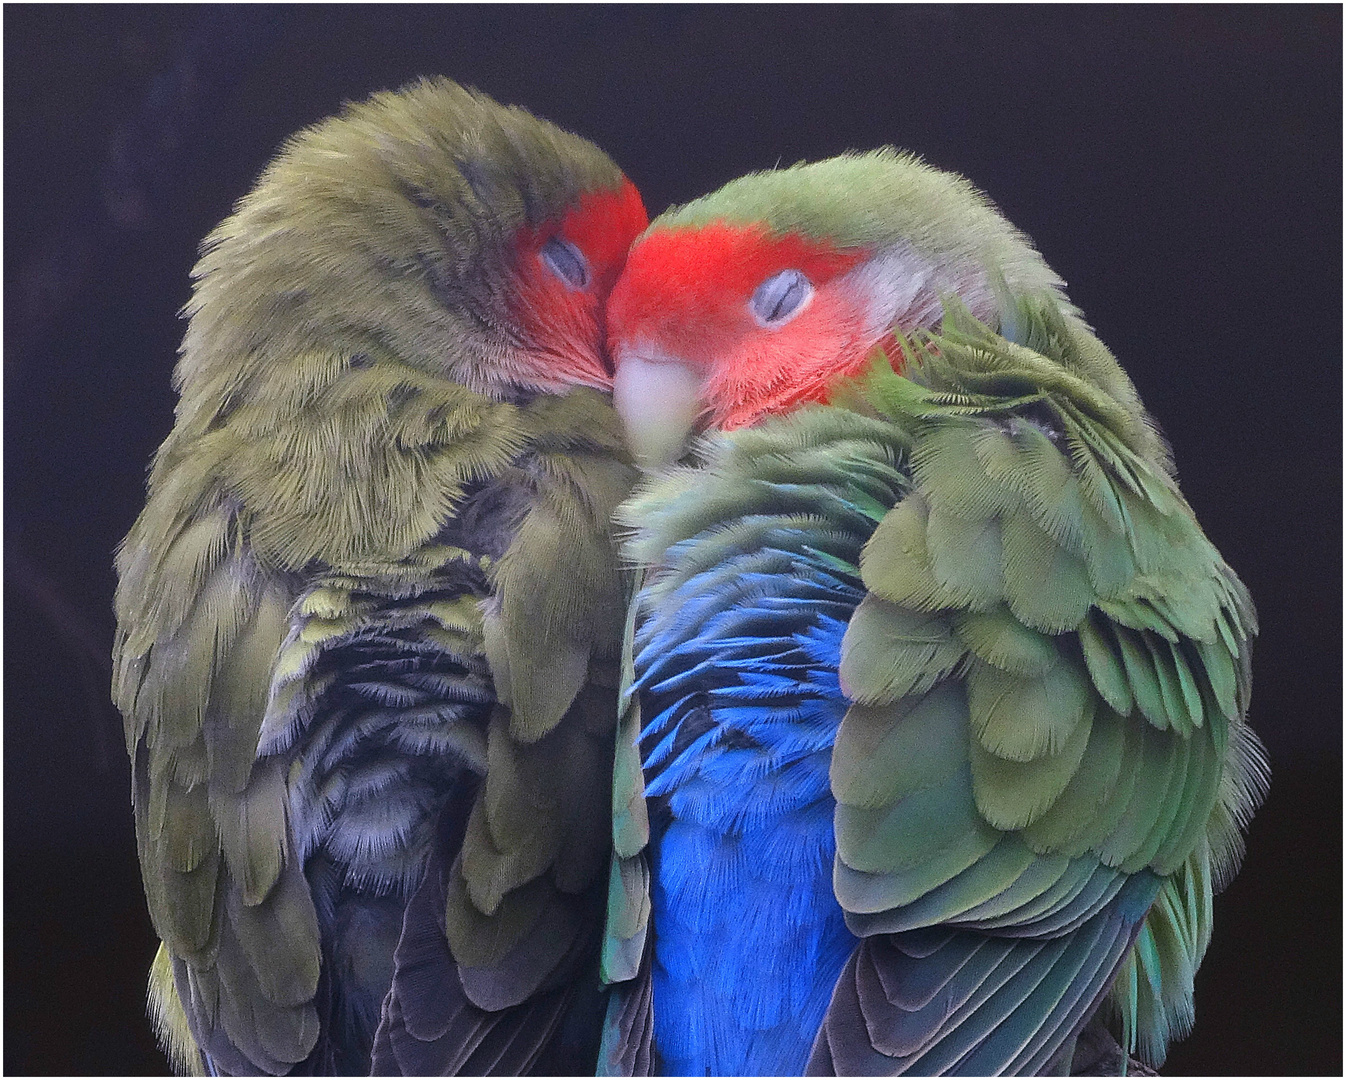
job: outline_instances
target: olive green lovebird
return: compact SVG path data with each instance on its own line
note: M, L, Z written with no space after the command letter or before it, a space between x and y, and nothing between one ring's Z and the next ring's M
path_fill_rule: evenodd
M615 854L604 967L615 993L600 1064L606 1071L678 1074L1027 1074L1127 1068L1119 1043L1154 1066L1193 1023L1193 977L1211 937L1213 896L1235 871L1247 822L1268 783L1264 750L1246 722L1255 616L1248 592L1202 532L1179 489L1168 449L1125 372L1085 323L1040 255L966 180L889 149L753 175L660 217L634 246L609 302L608 339L616 367L614 401L649 477L618 514L632 532L625 551L646 576L634 603L614 793Z
M205 240L174 385L181 391L175 426L153 460L146 507L119 551L114 696L124 715L139 853L150 914L162 944L151 974L151 1014L177 1069L218 1073L368 1073L377 1029L378 1072L572 1070L591 1067L601 1004L595 972L608 860L607 830L616 676L624 603L608 520L634 478L605 389L610 381L601 349L603 302L647 216L633 186L597 147L534 117L439 78L373 97L291 138L231 216Z

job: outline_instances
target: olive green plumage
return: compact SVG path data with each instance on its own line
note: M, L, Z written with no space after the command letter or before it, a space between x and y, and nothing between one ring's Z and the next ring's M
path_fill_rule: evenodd
M590 143L444 80L377 95L293 137L230 218L205 240L175 382L181 394L175 426L152 463L147 504L119 551L114 697L125 716L138 845L150 915L164 946L154 968L152 1006L176 1067L201 1069L198 1043L222 1071L282 1072L315 1054L327 969L323 899L310 891L305 862L332 806L364 782L366 825L351 829L352 865L365 859L379 887L402 897L416 885L437 806L418 793L398 820L374 796L406 770L385 761L386 776L322 772L311 726L343 684L386 706L361 721L468 771L490 769L459 868L471 902L448 915L448 936L469 945L466 922L497 926L516 889L530 884L525 915L602 877L615 676L623 603L607 522L631 482L614 414L597 390L534 396L514 357L522 341L507 309L510 239L560 213L584 192L617 188L620 170ZM418 708L430 681L356 685L329 660L362 648L397 673L431 656L458 704ZM357 981L387 979L400 916L387 916L392 938L354 957ZM517 913L498 930L487 964L529 926Z

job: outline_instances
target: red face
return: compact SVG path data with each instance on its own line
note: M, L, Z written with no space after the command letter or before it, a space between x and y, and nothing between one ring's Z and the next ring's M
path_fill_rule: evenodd
M542 390L555 391L577 384L610 389L613 370L605 357L604 309L606 300L623 267L630 245L649 223L638 190L626 179L618 189L585 193L560 222L522 232L517 241L517 278L510 296L511 316L522 331L521 350L528 368L523 378Z
M608 303L608 340L615 362L678 363L692 370L701 381L701 399L715 426L726 430L750 425L765 415L784 412L804 402L825 400L829 386L839 377L860 371L873 344L872 301L848 274L869 258L869 251L840 249L796 234L776 236L760 225L741 226L718 223L698 227L658 230L641 240L629 253L625 270Z

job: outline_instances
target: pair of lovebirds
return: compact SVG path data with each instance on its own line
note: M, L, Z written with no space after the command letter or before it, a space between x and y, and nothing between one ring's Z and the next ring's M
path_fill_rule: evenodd
M1245 722L1254 613L1246 591L1193 521L1162 439L1121 368L1084 322L1039 254L968 182L887 149L748 176L654 221L616 165L589 142L442 79L359 103L294 137L203 248L179 366L177 423L152 464L147 505L120 551L114 694L126 718L140 864L160 950L151 973L151 1013L177 1068L218 1073L1028 1073L1077 1069L1105 1027L1152 1064L1192 1023L1192 977L1211 936L1211 899L1238 863L1241 831L1267 783L1263 751Z

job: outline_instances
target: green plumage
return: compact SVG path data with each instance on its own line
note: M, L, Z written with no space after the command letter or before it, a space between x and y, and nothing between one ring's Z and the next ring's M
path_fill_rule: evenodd
M797 232L826 239L839 247L877 249L903 241L921 253L953 262L974 259L986 266L999 267L1007 279L1018 280L1035 292L1059 286L1061 280L1042 262L1019 231L1002 218L989 201L967 181L926 165L910 154L884 150L863 154L850 154L796 168L756 173L731 182L712 194L661 214L653 228L694 228L714 221L763 226L778 234ZM866 213L857 213L852 194L864 202Z
M1240 833L1267 788L1266 757L1246 721L1256 620L1247 591L1202 532L1179 489L1168 448L1123 369L1089 328L1040 254L968 181L889 149L749 175L659 218L634 248L611 304L618 408L644 461L682 446L676 426L699 413L721 429L693 441L684 459L654 472L618 516L632 532L625 553L646 572L633 617L640 658L625 675L651 702L642 749L661 817L635 825L640 779L619 755L613 831L623 855L610 876L608 978L650 980L634 961L650 901L642 848L654 844L655 913L653 1030L690 1073L730 1060L742 1071L789 1061L763 1046L763 1016L812 1016L809 1006L762 992L758 957L798 957L799 940L828 949L832 909L796 900L813 882L801 866L786 883L745 871L739 849L774 846L777 818L798 851L813 850L800 807L779 794L808 769L798 747L832 734L833 673L848 707L831 744L835 897L859 943L840 970L807 1061L811 1073L1032 1073L1068 1063L1073 1041L1093 1014L1110 1014L1126 1047L1156 1064L1191 1024L1193 978L1210 937L1212 894L1230 878L1241 852ZM608 1016L612 1061L631 1061L641 993L628 987ZM767 931L713 921L745 899L781 924ZM682 1030L660 1010L659 994L684 1008L719 1003ZM696 935L712 924L728 937L725 968ZM636 694L623 694L625 747L643 720ZM743 282L746 251L762 259L762 278ZM850 612L836 656L837 607Z
M796 537L867 536L857 570L867 593L852 614L840 651L840 685L850 704L832 749L830 780L836 807L834 891L853 933L870 938L934 928L990 935L982 958L1000 1002L919 1059L926 1069L967 1050L971 1061L1037 1067L1105 997L1127 1047L1155 1064L1191 1024L1193 977L1210 937L1210 896L1237 863L1241 830L1266 788L1266 762L1246 719L1254 616L1247 592L1202 533L1177 486L1165 446L1117 364L1067 305L1048 290L997 293L998 312L988 323L947 297L940 329L898 337L899 355L878 357L871 373L837 392L838 405L808 407L694 444L692 460L655 474L619 514L635 530L626 551L649 570L642 594L651 637L679 617L663 600L698 573L707 592L734 587L716 568L734 555L733 569L791 574L789 560L766 542L773 530ZM649 893L637 847L612 873L609 978L634 978L636 958L619 944L643 941ZM724 198L663 220L675 226L724 217L752 220L759 206ZM837 495L881 474L897 505ZM1109 922L1119 912L1141 923L1135 943ZM618 822L640 788L628 779L616 807ZM908 1052L895 1050L864 1065L875 1070ZM871 1040L892 1036L875 1020Z
M1148 867L1165 881L1113 994L1127 1036L1150 1061L1161 1061L1168 1038L1190 1028L1192 978L1208 939L1208 901L1182 884L1190 874L1205 881L1235 857L1223 820L1246 821L1266 780L1258 756L1233 749L1257 745L1235 701L1247 701L1245 656L1255 627L1246 594L1197 527L1148 423L1120 410L1086 379L1104 352L1048 300L1016 300L1000 319L1012 342L950 301L942 329L903 343L904 375L877 368L866 383L869 406L913 435L910 458L915 490L880 523L863 552L861 574L872 595L856 610L843 645L842 684L857 701L839 733L833 759L833 790L838 799L838 896L860 926L896 929L951 921L948 889L967 875L969 891L1014 895L1062 856L1132 874ZM873 809L886 782L895 795L914 788L927 754L882 754L871 701L906 701L949 679L962 681L968 706L956 739L970 742L970 787L948 788L942 807L921 808L933 820L956 823L973 803L982 821L1027 845L990 864L996 846L965 866L930 861L929 898L913 902L911 843ZM887 924L874 912L883 899L913 905ZM944 726L921 732L932 742L951 738ZM1218 777L1236 779L1222 798ZM855 870L869 883L857 891Z
M439 802L415 756L488 774L450 894L447 936L482 964L506 953L556 894L577 895L602 880L622 589L607 522L633 479L607 397L590 389L538 395L518 351L531 346L509 309L514 237L557 218L587 192L616 190L623 176L592 144L442 79L375 96L292 138L231 216L205 240L175 382L181 394L176 424L152 463L147 504L119 551L114 696L125 717L138 845L150 915L164 946L153 972L152 1011L177 1068L201 1068L198 1046L221 1072L282 1072L309 1058L310 1069L368 1068L360 1064L314 1051L333 1017L319 992L320 967L332 961L332 895L311 888L337 857L353 869L331 889L378 890L404 901L420 877ZM349 937L350 979L377 1002L389 976L401 912ZM357 767L329 765L363 738L383 748ZM340 693L367 703L361 715L331 711ZM326 818L344 805L350 813L339 837ZM373 675L340 666L358 655Z

